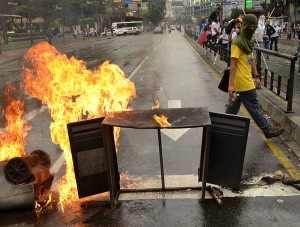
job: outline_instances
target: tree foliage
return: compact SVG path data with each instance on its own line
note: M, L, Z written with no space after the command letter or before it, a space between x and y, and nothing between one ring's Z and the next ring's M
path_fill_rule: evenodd
M149 0L148 5L148 18L147 16L148 21L152 23L153 25L157 25L158 24L164 19L165 13L164 11L165 9L166 0Z

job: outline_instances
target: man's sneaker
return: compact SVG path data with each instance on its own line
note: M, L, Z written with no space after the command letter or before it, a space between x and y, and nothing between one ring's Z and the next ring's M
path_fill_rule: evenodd
M269 128L263 131L264 134L267 139L274 137L277 137L281 135L284 131L285 130L281 128L277 128L269 126Z

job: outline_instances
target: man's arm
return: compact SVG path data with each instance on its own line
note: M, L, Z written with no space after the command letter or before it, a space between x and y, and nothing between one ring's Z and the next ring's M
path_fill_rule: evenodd
M255 87L257 88L261 88L261 77L258 73L257 71L256 62L255 58L252 58L251 64L251 68L252 76L254 79Z
M230 73L229 82L228 89L229 97L232 97L233 96L234 88L234 81L237 68L238 59L233 57L231 58L230 69Z

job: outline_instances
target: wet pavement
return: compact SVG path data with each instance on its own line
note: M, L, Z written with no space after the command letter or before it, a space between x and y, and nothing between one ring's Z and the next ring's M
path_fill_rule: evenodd
M299 192L291 187L283 187L280 182L276 182L277 189L268 186L262 187L250 182L244 182L243 193L233 193L229 190L224 189L223 207L218 207L215 201L206 192L206 201L201 201L201 189L193 189L193 185L187 185L185 190L158 192L121 192L119 200L119 204L116 210L112 211L107 193L83 199L66 208L64 214L57 203L57 193L53 193L54 202L41 213L37 214L30 210L0 211L0 226L137 226L256 226L260 225L283 226L298 226L300 218L298 213L300 201ZM173 98L186 94L183 101L185 106L210 106L210 110L222 112L224 100L220 92L213 93L208 91L215 87L215 81L209 79L211 72L209 66L201 65L202 72L196 76L203 77L197 88L190 88L186 82L188 72L197 72L199 63L189 52L185 44L180 47L184 55L186 62L193 62L198 63L187 67L182 66L180 71L185 77L179 78L174 81L172 77L178 69L164 68L164 64L175 65L180 62L167 61L168 57L176 54L175 47L171 44L177 40L184 42L178 32L165 37L165 44L168 51L161 50L165 55L165 61L156 58L152 63L162 69L162 75L153 74L152 67L143 67L137 75L142 74L142 77L136 75L131 79L137 84L139 97L132 105L136 108L145 108L145 100L152 102L153 96L160 99L162 105L167 106L168 99L162 98L167 94ZM143 134L139 132L122 134L122 141L119 159L119 168L122 173L128 171L132 177L131 182L127 182L126 176L121 176L122 187L131 186L139 188L152 184L159 185L161 180L151 177L154 171L154 176L159 175L159 168L153 165L153 161L158 161L151 151L156 143L156 138L150 133ZM168 161L168 156L176 156L175 162L167 161L166 166L167 180L171 186L184 186L179 176L185 179L191 177L196 184L198 157L177 150L183 150L197 148L198 144L192 144L193 140L199 142L199 134L190 131L183 136L187 141L186 145L172 142L165 152ZM255 172L272 172L273 165L266 166L262 160L271 160L279 169L283 168L279 162L273 157L266 144L258 142L262 140L255 129L251 128L249 133L251 149L257 150L257 154L252 156L248 154L246 158L244 179L248 179L252 177L246 175ZM44 112L34 124L40 126L48 123L44 120L50 121L48 114ZM56 45L61 52L68 52L72 45L77 45L77 42L64 45ZM168 89L160 84L173 84L180 83L183 89L176 90ZM36 131L33 137L38 139L31 146L41 143L44 135ZM14 57L22 55L26 50L15 50ZM0 61L6 61L10 53L0 55ZM187 163L182 163L182 159L187 157L193 161ZM171 140L164 134L164 141ZM139 150L145 151L143 156ZM121 161L129 158L129 162ZM155 77L154 83L150 78ZM274 140L279 144L278 140ZM183 169L179 169L183 165Z

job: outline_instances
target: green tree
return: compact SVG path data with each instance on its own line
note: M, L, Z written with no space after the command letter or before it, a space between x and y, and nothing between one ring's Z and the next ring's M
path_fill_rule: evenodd
M164 11L165 9L166 0L149 0L148 5L148 15L147 20L153 24L153 25L157 25L164 19L165 13Z

